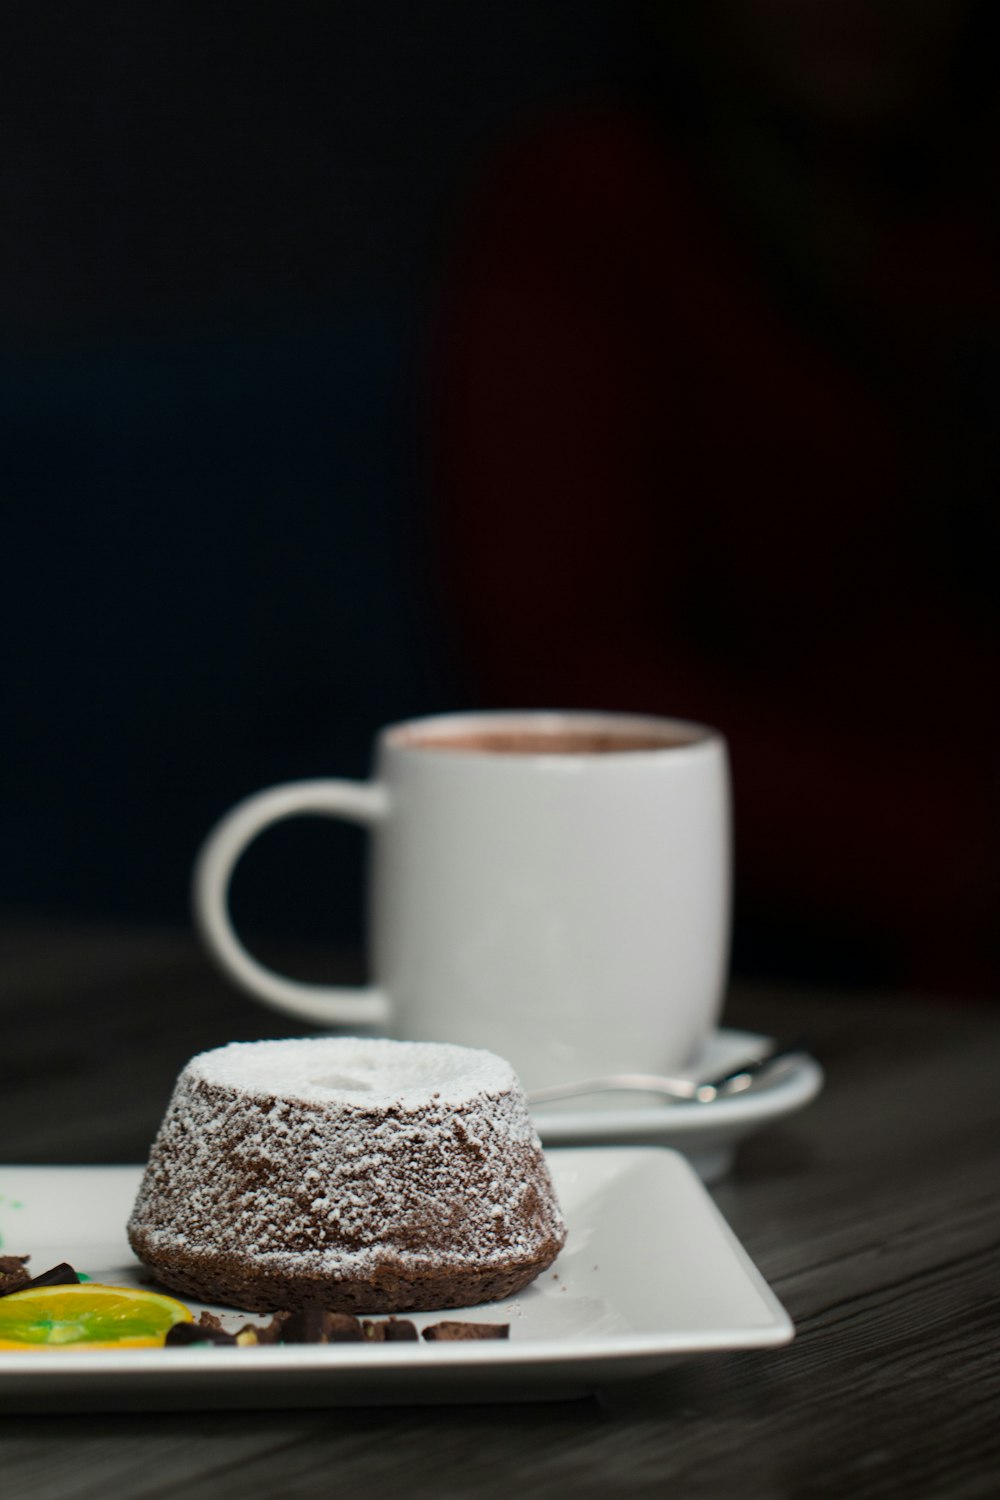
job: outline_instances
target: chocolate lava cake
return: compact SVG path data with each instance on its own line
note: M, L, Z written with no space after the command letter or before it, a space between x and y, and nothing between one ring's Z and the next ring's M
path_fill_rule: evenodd
M503 1298L522 1289L556 1259L567 1234L520 1084L509 1064L492 1053L452 1045L349 1038L317 1038L234 1044L196 1056L182 1072L152 1150L128 1228L130 1245L163 1285L190 1298L254 1311L319 1306L338 1312L371 1313L461 1307Z

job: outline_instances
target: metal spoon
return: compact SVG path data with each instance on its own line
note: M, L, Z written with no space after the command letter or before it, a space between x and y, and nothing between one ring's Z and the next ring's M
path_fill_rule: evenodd
M643 1092L652 1093L680 1102L707 1103L771 1083L797 1065L809 1051L803 1042L797 1041L777 1045L764 1056L750 1059L714 1078L701 1080L683 1076L653 1075L634 1073L616 1074L553 1086L529 1092L527 1098L529 1104L534 1105L601 1092Z

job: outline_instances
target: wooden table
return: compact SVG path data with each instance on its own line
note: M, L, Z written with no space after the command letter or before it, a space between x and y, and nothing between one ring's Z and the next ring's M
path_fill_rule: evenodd
M797 1323L797 1340L787 1348L692 1357L663 1374L570 1403L144 1415L0 1416L0 1492L12 1499L298 1496L565 1496L914 1497L953 1500L1000 1495L1000 1007L937 1001L754 988L733 993L726 1020L775 1035L807 1034L828 1072L822 1098L744 1144L733 1176L714 1191L717 1202ZM21 1163L142 1161L177 1072L191 1053L229 1040L282 1034L281 1019L230 992L184 934L9 920L0 926L0 1159ZM356 978L356 964L315 960L298 968L305 977Z

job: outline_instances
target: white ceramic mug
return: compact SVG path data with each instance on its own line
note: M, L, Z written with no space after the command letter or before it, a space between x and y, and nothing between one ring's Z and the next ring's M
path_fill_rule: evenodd
M682 721L620 714L507 712L443 715L388 727L377 738L374 777L367 783L320 779L263 790L235 807L209 835L195 866L195 917L208 949L229 977L258 1000L313 1023L382 1029L400 1038L449 1041L488 1048L510 1059L529 1089L614 1071L672 1069L686 1064L718 1021L727 970L730 908L730 799L726 746L718 732ZM279 819L302 814L333 815L370 828L369 951L373 984L357 989L304 984L263 967L242 945L227 914L227 891L233 868L250 840Z

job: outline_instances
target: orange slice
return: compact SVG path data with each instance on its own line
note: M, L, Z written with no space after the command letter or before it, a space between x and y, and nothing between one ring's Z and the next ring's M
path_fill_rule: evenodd
M0 1350L71 1348L91 1349L162 1346L168 1329L178 1322L192 1322L192 1314L185 1305L168 1296L138 1288L125 1288L90 1282L23 1289L0 1299Z

